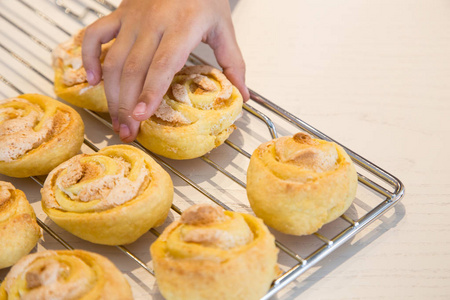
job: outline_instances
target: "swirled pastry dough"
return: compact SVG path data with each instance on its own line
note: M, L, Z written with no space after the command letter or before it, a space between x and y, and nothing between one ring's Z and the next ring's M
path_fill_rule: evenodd
M171 205L173 197L173 186L170 177L152 158L142 151L134 147L126 145L107 146L95 154L80 154L65 162L53 170L48 176L41 191L43 209L54 222L71 233L79 237L95 243L111 245L127 244L134 241L151 228L159 225L165 220Z
M0 299L23 299L32 300L51 299L55 300L78 299L92 300L97 299L106 299L129 300L133 299L131 289L126 279L116 267L106 258L97 254L81 250L65 251L53 251L49 250L28 255L13 266L0 287Z
M0 181L0 265L0 269L8 267L14 264L22 257L29 253L37 243L41 235L41 231L36 221L36 217L33 209L28 202L24 193L16 188L9 182Z
M266 293L277 274L278 270L276 262L278 250L275 246L274 238L260 219L246 214L224 211L220 208L209 205L195 205L183 212L180 220L171 224L153 244L150 248L158 286L163 296L168 299L259 299Z
M36 94L26 94L0 101L0 173L14 177L24 177L48 174L51 170L62 162L77 154L81 147L84 135L84 125L80 116L74 109L49 97Z
M158 109L152 117L141 123L140 131L137 138L139 142L151 151L172 159L189 159L198 157L205 154L223 143L235 128L234 122L241 115L243 99L239 92L220 71L209 66L192 66L184 68L176 74Z
M304 235L314 233L325 224L330 222L337 218L345 212L351 204L356 194L357 176L353 163L347 153L338 144L311 138L308 134L298 133L291 137L282 137L260 145L254 152L251 158L247 174L247 193L250 204L256 215L264 220L266 224L284 233L296 235Z
M87 77L86 72L82 64L81 46L85 31L85 28L79 31L67 41L58 45L52 52L52 63L55 74L54 87L56 95L62 99L74 105L100 112L108 112L108 107L104 89L103 80L95 86L91 86L87 81ZM100 60L102 63L113 42L102 45Z

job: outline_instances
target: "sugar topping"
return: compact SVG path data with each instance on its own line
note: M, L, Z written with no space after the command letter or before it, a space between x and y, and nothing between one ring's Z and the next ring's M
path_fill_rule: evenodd
M225 216L224 211L220 207L202 204L192 206L183 212L181 216L180 222L185 224L192 225L204 225L211 224L217 222L221 222L225 220Z
M297 133L293 138L287 137L280 138L275 141L275 151L278 158L281 162L286 162L294 164L305 169L308 169L320 173L336 169L336 164L338 160L338 154L336 148L333 143L323 142L313 139L309 135L302 133Z
M127 202L138 196L140 189L149 177L149 171L143 164L139 170L137 178L131 180L128 175L130 174L132 165L119 157L105 157L100 160L96 160L95 157L91 160L88 155L78 155L67 161L58 167L54 172L60 173L56 180L56 186L60 190L69 198L73 201L87 203L93 201L99 201L91 208L95 211L100 211L115 207ZM62 208L57 199L54 203L50 201L47 205L54 208Z
M73 86L82 83L87 82L87 75L82 63L82 56L81 47L85 31L85 29L81 29L67 41L58 45L52 52L52 61L55 68L63 68L62 82L67 86ZM99 60L102 62L113 42L113 41L102 45L102 50Z
M73 267L77 267L78 276L71 276L71 265L59 260L57 252L53 251L45 251L28 255L23 258L13 266L5 279L5 291L10 294L14 282L19 278L23 277L25 281L26 293L21 294L21 299L53 299L57 300L70 299L78 299L82 297L86 291L90 291L93 278L93 272L88 265L79 258L75 256L70 257L74 264Z
M180 124L188 124L191 122L180 112L175 110L170 106L167 103L164 99L163 99L160 105L155 113L155 116L163 120L168 122L172 122Z
M201 245L225 250L245 245L252 241L253 237L253 233L241 215L237 214L228 217L221 208L204 204L192 206L182 213L180 222L186 226L181 227L181 237L184 242L201 244Z
M42 121L44 116L44 112L40 106L32 103L24 99L18 98L9 98L9 102L18 102L26 105L19 105L18 108L7 106L0 106L0 161L9 162L18 159L29 151L37 147L46 141L51 134L54 122L54 118L46 118ZM39 130L35 130L38 124L40 125Z
M193 107L198 107L204 109L212 109L216 105L229 98L232 92L232 85L222 72L210 66L191 66L184 68L176 74L167 94L163 99L159 107L155 113L155 116L165 121L181 124L190 124L189 119L179 111L175 110L170 104L168 99Z

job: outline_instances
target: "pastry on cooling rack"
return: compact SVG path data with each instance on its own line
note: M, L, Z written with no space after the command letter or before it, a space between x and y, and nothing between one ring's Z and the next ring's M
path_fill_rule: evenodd
M283 137L270 141L259 146L252 155L247 173L247 194L251 207L257 216L263 219L266 224L284 233L295 235L304 235L314 233L325 224L337 218L347 210L355 197L357 184L357 175L353 162L343 148L335 143L312 138L308 134L298 133L291 137Z
M48 250L25 256L12 267L0 287L0 299L104 299L129 300L133 299L131 288L122 273L106 258L98 254L81 250L64 250L56 251Z
M26 255L31 251L38 241L41 235L40 228L37 223L35 214L33 209L28 202L24 193L16 188L9 182L0 181L0 269L8 267L14 264L22 257Z
M224 142L235 128L234 122L241 115L243 99L239 92L221 72L213 67L203 65L186 67L176 74L156 113L147 120L141 123L140 131L136 139L149 150L163 156L174 159L189 159L199 157L207 153Z
M37 94L25 94L12 98L0 100L0 173L13 177L24 177L47 174L56 166L78 153L83 142L84 134L84 124L78 113L70 107L49 97Z
M161 293L167 300L178 299L260 299L268 290L272 282L278 274L277 259L278 250L275 246L274 238L260 219L250 215L235 212L225 211L221 208L209 205L194 205L183 212L180 219L169 225L152 245L150 249L157 283Z
M132 243L151 228L162 224L167 216L173 199L173 185L169 174L160 167L150 156L135 147L127 145L107 146L95 154L80 154L63 163L54 169L48 176L41 191L43 211L58 225L76 236L94 243L110 245L116 245Z
M82 64L81 46L85 31L83 28L67 41L58 45L52 52L52 63L55 74L54 85L54 89L57 96L66 101L74 105L99 112L108 112L108 107L106 97L104 91L104 86L103 81L94 86L90 85L87 81L86 72ZM102 45L100 61L103 62L107 52L112 44L112 42Z

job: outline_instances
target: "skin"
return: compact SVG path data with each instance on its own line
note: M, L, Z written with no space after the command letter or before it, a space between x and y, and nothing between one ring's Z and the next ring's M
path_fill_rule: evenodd
M92 85L98 84L103 77L106 95L114 130L118 133L122 141L131 142L137 137L140 122L146 120L156 111L174 76L185 64L190 53L201 42L207 43L213 50L219 64L230 81L239 89L245 101L249 99L249 92L245 85L245 64L237 43L231 18L231 13L228 0L124 0L114 12L100 19L87 27L82 46L83 63L87 73L88 82ZM115 38L116 39L106 57L102 68L99 60L102 45Z

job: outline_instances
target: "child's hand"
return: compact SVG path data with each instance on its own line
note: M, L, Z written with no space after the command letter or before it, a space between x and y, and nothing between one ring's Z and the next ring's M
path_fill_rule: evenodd
M117 10L92 24L87 28L82 46L83 63L86 70L89 83L94 85L100 82L103 76L108 105L114 128L124 142L132 142L138 133L140 121L146 120L155 112L168 88L175 73L183 67L190 53L201 41L209 44L214 51L217 60L227 77L241 92L246 101L250 96L245 85L245 65L235 37L228 0L124 0ZM105 58L102 71L99 59L102 44L111 40L117 38Z

